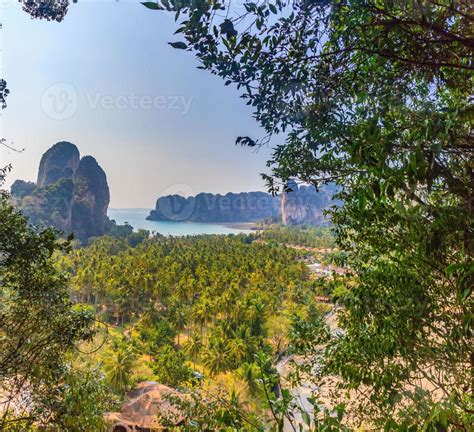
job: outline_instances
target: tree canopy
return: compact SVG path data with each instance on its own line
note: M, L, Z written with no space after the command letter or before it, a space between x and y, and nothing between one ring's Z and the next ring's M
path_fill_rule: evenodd
M22 430L35 422L49 421L49 416L56 417L50 409L60 408L48 404L48 400L54 398L55 387L64 377L67 353L74 349L75 344L93 336L91 326L95 315L87 308L72 305L65 276L56 270L54 254L68 250L69 242L58 240L56 231L49 229L38 230L29 224L26 218L13 208L8 202L8 197L3 193L0 197L0 391L2 401L0 429L14 428L19 421ZM37 401L34 396L27 398L28 394L42 396Z
M343 290L344 304L338 314L339 332L331 332L317 314L312 314L314 286L303 263L282 264L299 257L297 252L256 243L248 246L246 239L146 240L138 237L135 249L124 240L105 239L60 261L73 275L74 293L83 302L113 310L117 323L137 322L141 345L154 359L156 373L174 384L189 372L183 360L174 365L173 335L186 327L188 315L193 335L185 345L193 362L200 355L211 376L231 370L244 377L251 392L264 391L280 431L285 417L293 416L290 391L268 393L279 379L266 355L273 350L266 339L270 318L295 305L307 313L293 317L290 347L305 359L294 380L298 381L303 373L316 383L333 376L338 379L339 396L356 393L355 405L339 407L325 419L337 428L345 410L353 425L365 422L387 429L469 430L473 421L474 355L472 344L473 231L474 185L473 91L474 9L470 0L276 0L271 2L188 0L160 0L143 4L152 11L172 11L179 25L172 47L193 52L203 68L223 78L226 85L235 84L265 132L264 138L238 136L235 143L252 147L277 141L266 178L269 188L276 193L293 178L316 185L333 181L341 188L338 197L342 205L331 210L337 244L342 248L352 284ZM33 423L71 427L73 420L63 398L56 399L60 383L91 382L97 395L105 393L98 377L68 375L65 358L77 342L91 337L89 309L72 305L63 275L53 266L53 254L68 250L68 242L58 242L54 230L36 230L1 197L0 206L0 380L12 416L2 416L1 429L26 429ZM23 8L34 17L61 21L70 1L22 0ZM122 389L127 389L132 358L118 357L109 367L109 380ZM34 393L35 405L23 412L12 411L15 394L25 389ZM243 419L231 400L227 418L219 418L220 407L211 421L235 427ZM86 392L63 391L69 401L85 400L94 422L98 417ZM0 104L4 107L8 91L5 81L0 80ZM276 239L295 238L291 233L279 233ZM255 388L255 375L263 384Z
M473 225L474 191L472 122L473 118L472 94L474 39L472 33L474 17L472 2L446 0L368 1L352 0L243 2L241 8L224 1L167 0L144 4L148 9L174 11L182 40L171 42L172 47L192 51L205 69L223 78L226 85L235 84L268 136L262 138L238 137L236 143L255 147L271 139L279 141L268 164L273 174L266 177L270 189L277 190L292 178L317 185L333 180L342 188L338 196L343 205L331 211L338 243L347 253L347 262L358 279L340 319L345 333L328 343L322 372L342 377L341 388L365 390L369 398L358 407L376 421L401 420L418 425L428 420L466 428L465 418L472 410L474 356L472 348ZM437 412L440 402L455 406L440 420Z

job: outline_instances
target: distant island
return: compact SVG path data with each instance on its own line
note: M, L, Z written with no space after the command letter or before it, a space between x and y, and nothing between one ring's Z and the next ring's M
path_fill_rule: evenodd
M105 173L93 156L85 156L81 158L78 148L70 142L58 142L43 154L39 166L38 174L36 183L17 180L11 185L11 195L14 203L29 219L32 224L36 225L53 226L67 234L72 233L81 243L85 243L89 238L103 235L110 230L112 224L107 217L107 211L110 199L110 193Z
M312 186L299 186L294 180L288 183L288 190L276 197L264 192L248 192L220 194L203 193L190 197L185 197L178 195L169 195L158 198L155 208L146 219L158 221L181 221L226 223L253 222L269 220L287 225L297 225L301 224L318 225L328 222L322 213L333 204L332 198L337 188L333 185L322 186L318 191Z

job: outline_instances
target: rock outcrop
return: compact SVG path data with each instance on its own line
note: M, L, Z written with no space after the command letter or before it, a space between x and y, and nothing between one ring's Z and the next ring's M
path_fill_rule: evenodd
M74 233L81 239L103 235L106 231L108 223L107 211L110 200L110 195L105 172L103 170L92 156L86 156L81 159L74 177L74 195L72 204L71 221Z
M47 151L43 155L41 159L38 172L37 185L39 187L45 187L56 182L61 179L68 178L72 178L78 167L80 160L80 154L78 149L74 144L67 142L58 142Z
M265 192L229 193L225 195L202 193L195 196L186 198L178 195L163 196L158 198L155 209L151 211L148 220L173 221L213 222L220 223L261 221L267 219L280 221L285 225L292 225L305 224L312 225L328 223L322 212L333 204L331 200L333 195L336 191L335 187L331 185L322 187L318 192L313 186L299 186L293 181L288 184L288 190L281 195L275 197Z
M18 197L22 198L27 195L29 195L33 192L36 187L36 183L32 182L29 182L21 180L17 180L12 184L11 189L11 194Z
M86 243L89 238L105 234L110 226L110 222L107 216L107 210L110 198L106 175L95 159L91 156L86 156L81 159L79 151L75 145L67 142L60 142L51 147L42 157L39 168L37 184L20 180L15 181L11 188L11 193L14 203L23 213L29 217L30 223L37 225L52 226L62 231L67 235L71 233L82 243Z
M282 193L281 206L281 221L283 225L298 225L302 224L313 225L319 225L329 223L328 219L324 216L324 210L337 203L333 201L333 196L337 190L334 185L328 185L323 187L318 190L312 186L300 186L293 180L288 182L286 190Z
M268 218L277 218L279 213L279 199L263 192L245 192L241 193L229 193L224 195L205 193L201 193L193 197L184 197L177 195L166 196L158 198L155 208L146 219L153 220L209 222L250 222L262 220Z

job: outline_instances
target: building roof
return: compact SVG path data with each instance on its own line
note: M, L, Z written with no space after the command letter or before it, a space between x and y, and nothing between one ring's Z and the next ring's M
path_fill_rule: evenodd
M106 413L105 417L106 421L116 426L121 426L124 428L116 430L136 430L137 428L156 430L163 430L163 426L160 423L160 416L172 421L176 425L180 424L184 419L182 415L175 406L169 400L169 396L182 396L178 391L170 387L154 382L142 382L132 391L127 396L127 401L123 404L121 412Z

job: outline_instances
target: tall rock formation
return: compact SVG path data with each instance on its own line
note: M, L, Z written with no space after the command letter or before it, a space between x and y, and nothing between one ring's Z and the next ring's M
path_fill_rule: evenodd
M15 204L29 219L32 224L37 225L52 226L63 231L67 234L72 233L81 243L85 243L91 237L102 235L106 233L110 224L107 214L107 209L110 199L109 190L105 173L94 158L90 156L86 156L81 159L79 151L75 145L68 142L60 142L51 147L42 157L39 168L37 184L20 180L14 182L11 189L11 194Z
M78 148L73 144L69 142L58 142L43 154L39 166L37 184L38 187L45 187L56 182L61 179L66 178L72 178L79 165L80 155Z
M281 221L283 225L298 225L302 224L315 225L325 224L330 221L324 216L324 211L332 205L338 204L333 200L333 196L337 191L336 185L327 185L317 190L312 186L298 186L295 180L290 180L287 184L287 189L282 193L280 216L281 214Z
M86 239L91 237L103 235L106 231L108 222L107 211L110 200L110 194L105 172L103 170L92 156L86 156L81 159L74 176L74 195L72 203L71 222L74 233L81 239Z

